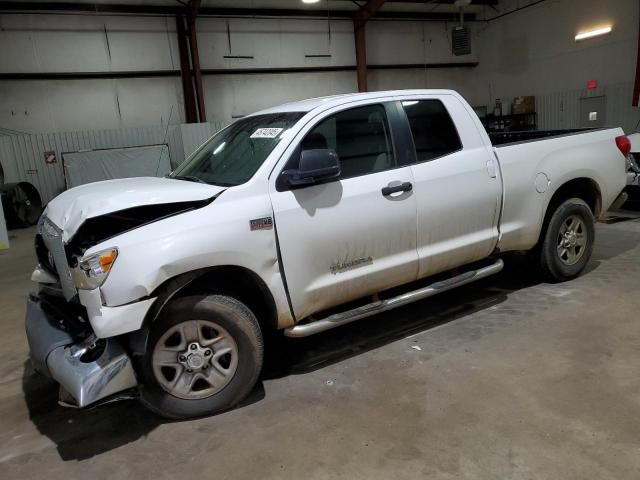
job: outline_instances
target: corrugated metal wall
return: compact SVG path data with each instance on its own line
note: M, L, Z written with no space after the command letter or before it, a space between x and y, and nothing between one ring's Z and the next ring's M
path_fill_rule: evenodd
M632 107L633 83L623 83L590 90L582 89L536 96L536 108L538 115L538 128L543 130L576 128L580 128L580 99L585 98L604 95L606 99L606 125L621 126L627 133L631 133L636 127L640 119L640 108Z
M201 123L199 124L184 124L180 126L181 132L181 137L183 146L184 158L186 158L193 152L218 130L222 129L224 125L220 123Z
M172 167L176 167L191 153L209 137L225 125L218 123L172 125L168 127L154 127L116 130L101 130L27 135L23 134L0 136L0 162L3 166L6 183L25 181L34 184L41 194L43 202L47 202L65 189L65 182L62 161L62 154L78 151L129 147L164 144L168 145ZM51 164L45 163L45 152L55 152L57 162Z

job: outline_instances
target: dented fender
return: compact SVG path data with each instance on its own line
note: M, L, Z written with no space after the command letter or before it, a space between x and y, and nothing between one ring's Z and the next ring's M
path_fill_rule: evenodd
M86 251L85 256L107 248L118 247L118 257L100 291L105 306L120 306L148 297L161 285L168 280L182 274L209 267L232 266L242 267L255 273L265 284L272 294L277 310L279 326L287 326L293 322L280 271L274 228L251 229L251 220L257 217L272 217L271 204L267 194L245 195L241 186L228 190L213 202L206 206L147 224L95 245ZM132 331L140 327L142 319L131 322Z

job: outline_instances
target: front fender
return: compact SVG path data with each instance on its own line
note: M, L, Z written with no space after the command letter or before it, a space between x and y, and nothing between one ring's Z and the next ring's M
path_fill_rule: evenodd
M276 306L278 318L291 315L279 266L274 229L251 230L250 223L251 218L272 216L269 198L265 196L232 196L228 192L211 204L198 210L185 213L138 228L93 247L86 254L114 246L118 248L118 257L101 289L104 305L117 306L147 297L166 281L182 274L211 267L232 265L242 267L255 273L264 283L270 291Z

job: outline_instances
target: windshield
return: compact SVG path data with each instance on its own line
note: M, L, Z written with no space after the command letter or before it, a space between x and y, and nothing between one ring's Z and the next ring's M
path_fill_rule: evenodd
M222 186L232 186L239 185L249 180L262 164L281 139L283 133L293 125L303 116L305 112L283 112L281 113L258 115L244 118L237 121L215 135L198 151L189 159L179 166L169 177L178 179L202 182Z

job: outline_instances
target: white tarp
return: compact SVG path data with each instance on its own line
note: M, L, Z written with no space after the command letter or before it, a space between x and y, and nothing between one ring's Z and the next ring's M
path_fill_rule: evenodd
M7 229L5 220L1 200L0 202L0 250L7 249L9 248L9 242Z
M66 181L68 188L92 182L112 179L147 176L158 177L163 176L171 171L169 153L167 145L156 145L152 146L84 151L69 153L65 153L63 158Z

